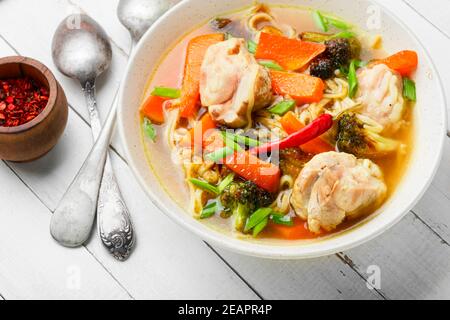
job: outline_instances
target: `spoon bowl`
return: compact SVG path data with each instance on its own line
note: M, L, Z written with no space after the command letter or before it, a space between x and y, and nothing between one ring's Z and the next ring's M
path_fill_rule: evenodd
M174 5L180 1L178 0L121 0L118 5L117 14L122 24L129 30L134 42L138 42L144 34L154 23L161 16Z
M83 84L96 78L109 68L112 58L112 51L110 42L107 35L98 23L88 16L83 14L78 14L70 16L60 24L53 38L52 53L53 59L58 69L66 76L77 79ZM73 20L76 23L68 23Z

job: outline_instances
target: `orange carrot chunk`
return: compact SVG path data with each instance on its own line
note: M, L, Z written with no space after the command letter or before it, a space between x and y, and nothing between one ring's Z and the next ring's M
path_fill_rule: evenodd
M382 60L376 61L377 64L381 63L386 65L390 68L398 72L403 76L409 76L417 69L418 65L418 54L414 51L402 51Z
M207 113L198 121L196 123L192 129L190 130L188 136L187 134L188 139L182 142L182 146L187 147L197 146L201 146L206 147L206 142L209 136L213 133L217 126L213 120L209 113Z
M324 82L319 78L313 77L305 74L284 72L271 70L272 87L277 94L285 96L287 95L296 100L297 104L302 105L302 104L318 102L322 100L325 87Z
M165 102L170 99L156 96L151 96L147 98L147 99L144 103L141 108L141 114L145 117L152 121L154 123L159 124L163 124L164 122L164 114L163 107Z
M274 237L287 240L313 239L318 237L307 229L305 221L298 218L293 218L294 226L288 226L271 223L269 225L266 232L269 237Z
M188 45L185 66L180 100L181 116L185 118L189 118L195 116L199 106L200 90L200 86L201 66L207 50L211 45L218 43L224 40L224 34L210 34L208 35L203 35L192 39Z
M311 154L318 154L333 151L336 149L331 145L319 137L299 147L305 152ZM284 115L280 121L284 130L289 134L292 134L301 130L305 127L304 126L295 115L293 112L289 112L285 115Z
M301 69L311 62L316 57L326 50L326 46L322 44L292 39L277 35L265 33L261 33L259 42L255 56L258 59L263 59L274 60L286 70L291 70L293 71Z
M246 180L254 182L259 187L272 193L278 191L281 174L279 167L271 163L263 161L248 152L237 152L226 159L225 164L227 167L238 175Z

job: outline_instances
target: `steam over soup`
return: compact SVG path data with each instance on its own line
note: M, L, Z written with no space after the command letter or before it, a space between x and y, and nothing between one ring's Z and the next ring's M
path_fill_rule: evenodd
M395 190L405 171L411 151L413 126L412 111L416 97L413 77L418 64L417 53L407 50L389 55L379 48L379 43L347 21L318 11L287 7L257 5L253 8L215 18L187 35L169 51L151 77L141 110L144 142L150 165L169 194L196 219L219 231L246 238L290 240L318 239L348 229L377 211Z

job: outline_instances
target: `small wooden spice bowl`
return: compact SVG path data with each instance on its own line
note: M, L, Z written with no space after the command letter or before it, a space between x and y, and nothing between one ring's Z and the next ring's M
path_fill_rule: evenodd
M9 79L25 77L30 77L42 86L47 88L49 92L49 97L47 105L42 112L29 122L15 127L8 127L0 126L0 159L17 162L26 162L38 159L47 153L55 146L62 135L66 126L68 118L68 103L64 91L52 73L45 65L31 58L17 56L0 58L0 79Z

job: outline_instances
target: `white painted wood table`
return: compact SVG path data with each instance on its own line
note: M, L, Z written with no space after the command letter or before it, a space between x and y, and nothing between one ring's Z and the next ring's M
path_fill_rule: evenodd
M92 144L87 113L79 85L58 73L51 59L50 46L53 32L63 17L76 11L86 12L103 25L113 41L114 58L111 70L102 78L98 85L99 105L104 117L112 104L126 64L130 42L127 31L121 26L115 15L118 0L0 0L0 56L19 54L36 58L51 68L66 91L70 105L69 123L62 140L52 152L38 161L26 164L0 163L0 299L294 299L442 299L450 297L450 138L446 142L444 159L438 174L431 187L419 204L394 228L379 238L354 250L315 260L286 262L268 261L237 255L211 246L179 227L156 209L143 193L133 177L122 154L117 137L113 142L113 162L123 194L132 213L138 238L137 247L129 261L122 263L116 261L105 251L96 235L84 247L77 249L66 249L55 244L48 231L51 214L82 164ZM450 42L450 0L383 0L384 4L397 13L415 32L431 53L445 84L448 98L450 99L450 66L449 62ZM371 265L381 269L381 289L369 290L367 281Z

